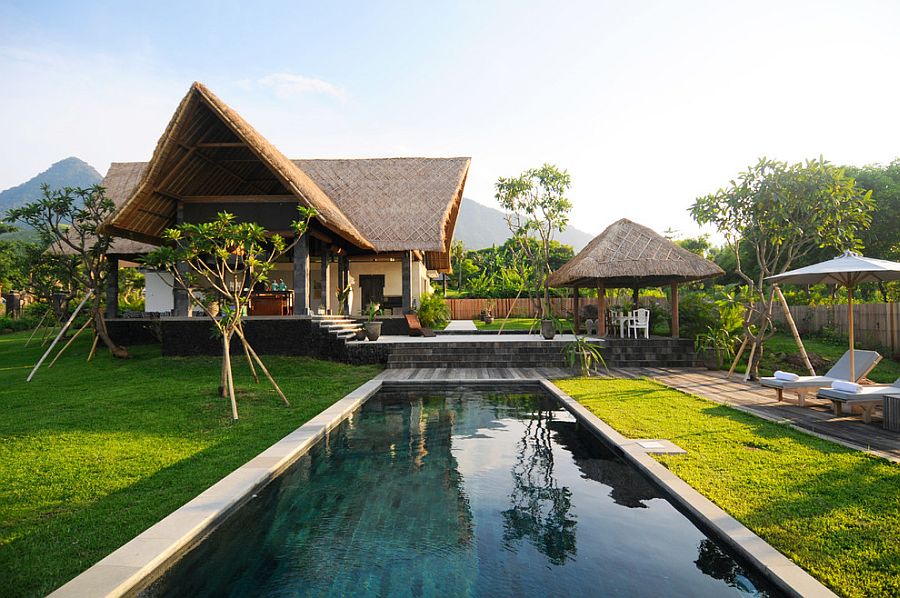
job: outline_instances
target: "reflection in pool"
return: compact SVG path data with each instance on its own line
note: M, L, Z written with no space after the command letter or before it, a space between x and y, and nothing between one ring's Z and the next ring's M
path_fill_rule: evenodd
M776 595L773 591L688 520L633 468L614 456L553 400L537 394L495 393L461 389L447 392L380 392L354 415L165 573L145 594L156 596L343 596L535 596L558 595L661 596Z

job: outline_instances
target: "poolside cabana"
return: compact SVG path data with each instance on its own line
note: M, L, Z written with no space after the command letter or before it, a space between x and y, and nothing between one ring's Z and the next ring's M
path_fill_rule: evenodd
M550 276L550 286L556 288L573 288L575 292L575 325L579 326L578 288L596 288L598 292L598 335L606 336L606 324L604 315L606 310L605 289L618 288L633 289L636 305L639 288L671 286L672 336L679 337L678 285L684 283L723 275L724 271L714 263L680 247L656 232L644 226L624 218L611 225L593 240L571 260Z

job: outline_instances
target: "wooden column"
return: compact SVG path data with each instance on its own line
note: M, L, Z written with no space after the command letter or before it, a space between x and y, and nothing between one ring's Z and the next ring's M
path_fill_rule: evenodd
M309 239L308 235L303 235L295 245L293 251L293 277L294 299L294 315L308 315L309 311L310 288L309 279Z
M330 303L330 286L329 266L331 251L331 244L322 243L321 256L321 288L320 303L326 314L329 313Z
M680 334L679 306L678 283L671 283L671 297L670 301L671 315L671 336L674 338L678 338Z
M188 316L189 309L188 290L181 286L175 281L173 285L173 315L178 316ZM183 202L178 201L176 211L176 223L181 224L184 220L184 209ZM183 263L178 263L177 268L182 277L186 275L188 271L188 266Z
M573 287L573 312L574 327L576 334L580 329L579 299L580 294L578 285Z
M340 286L342 289L346 289L349 284L349 259L346 255L342 255L339 259L339 263L341 267ZM343 300L343 313L349 316L350 312L349 295Z
M108 270L106 282L106 303L105 318L116 318L118 314L118 278L119 260L115 257L107 257L107 266Z
M404 314L409 313L412 305L411 296L411 291L412 287L411 283L412 263L412 251L404 251L401 258L402 266L402 310Z
M598 336L603 337L607 336L606 319L606 311L605 288L604 283L598 279L597 283L598 301L598 315L597 324Z
M639 308L639 287L638 289L637 287L633 289L632 302L632 310L635 310Z

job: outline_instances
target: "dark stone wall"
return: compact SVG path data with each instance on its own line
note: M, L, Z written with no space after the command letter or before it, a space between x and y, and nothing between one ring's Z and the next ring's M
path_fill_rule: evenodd
M163 318L158 320L122 319L109 321L110 334L116 342L125 345L154 343L161 342L163 356L218 355L221 351L221 342L212 323L207 318ZM256 352L262 355L286 355L305 356L342 361L347 361L347 350L344 342L320 328L309 318L295 317L250 318L243 322L248 340ZM232 341L231 352L236 355L243 353L240 342L236 336Z

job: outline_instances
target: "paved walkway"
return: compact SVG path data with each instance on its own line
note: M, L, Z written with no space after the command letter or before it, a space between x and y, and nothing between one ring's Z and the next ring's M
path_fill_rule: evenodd
M471 331L476 331L477 328L473 320L451 320L444 330L448 332Z
M772 421L786 423L830 440L895 461L900 463L900 434L883 429L880 417L869 424L863 423L859 414L833 416L830 402L816 399L807 399L807 407L799 407L790 393L785 393L785 401L777 402L775 390L762 388L758 383L745 382L739 377L726 378L725 373L692 368L610 368L610 377L621 378L646 377L676 389L745 411Z

